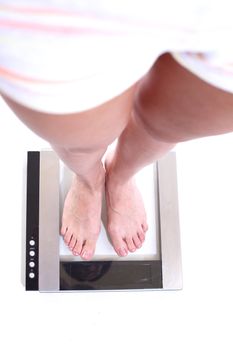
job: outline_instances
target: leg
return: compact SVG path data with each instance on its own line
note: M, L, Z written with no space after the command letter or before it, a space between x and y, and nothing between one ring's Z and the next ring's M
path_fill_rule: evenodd
M179 65L168 53L159 58L143 80L139 83L135 98L133 111L129 123L119 139L118 145L114 154L108 157L106 163L107 175L106 185L108 196L109 231L116 250L127 248L131 251L137 249L137 237L140 231L140 224L145 225L145 215L140 196L134 184L132 177L138 170L167 153L176 143L196 138L224 133L233 132L233 95L216 88L204 82ZM131 207L131 218L124 215Z
M74 254L79 254L85 259L89 259L93 256L96 242L100 228L100 218L102 199L102 192L105 179L105 172L102 164L101 159L108 145L114 141L122 132L128 122L130 111L132 107L132 98L135 88L134 86L123 94L100 106L91 110L71 115L49 115L28 109L4 96L3 97L8 104L20 119L31 129L40 136L48 141L68 167L74 171L75 175L71 188L67 196L64 207L61 232L65 241Z

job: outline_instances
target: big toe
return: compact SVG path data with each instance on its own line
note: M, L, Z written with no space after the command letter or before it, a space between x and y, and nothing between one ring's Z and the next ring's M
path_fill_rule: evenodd
M141 226L142 226L143 231L146 232L148 231L148 225L146 221L144 221Z
M126 241L127 245L129 251L133 253L134 251L135 253L136 248L134 243L132 237L126 237Z
M92 239L90 240L86 240L84 244L80 255L83 258L81 259L87 260L91 260L93 256L95 251L96 242L97 241Z
M64 237L67 231L68 227L69 226L63 223L60 231L60 234Z
M71 240L73 235L72 231L68 228L66 231L65 235L63 237L64 241L67 246L69 246Z
M128 251L126 242L120 237L112 237L111 240L112 240L112 244L115 250L118 255L118 256L123 257L128 255Z

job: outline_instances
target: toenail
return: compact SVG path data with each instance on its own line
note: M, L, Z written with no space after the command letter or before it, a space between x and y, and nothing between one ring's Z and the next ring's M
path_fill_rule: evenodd
M121 249L120 250L120 254L123 256L127 256L128 252L123 248Z
M86 255L88 255L86 251L85 250L82 254L83 259L84 258L88 256Z

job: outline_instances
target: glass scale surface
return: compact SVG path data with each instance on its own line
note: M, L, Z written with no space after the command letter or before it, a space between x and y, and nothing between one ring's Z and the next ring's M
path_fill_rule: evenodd
M111 245L106 229L106 212L105 201L103 197L101 231L97 243L95 254L91 261L84 261L79 257L73 255L64 243L62 238L59 234L60 230L62 210L65 197L70 185L73 174L58 158L54 152L50 151L28 152L27 175L27 206L26 229L26 277L25 286L26 290L36 290L46 292L82 291L95 290L141 290L182 289L182 283L180 240L178 206L176 168L176 160L175 153L171 152L164 158L151 165L146 167L136 175L137 184L142 194L147 214L147 219L149 228L146 234L146 238L143 247L123 258L118 256Z

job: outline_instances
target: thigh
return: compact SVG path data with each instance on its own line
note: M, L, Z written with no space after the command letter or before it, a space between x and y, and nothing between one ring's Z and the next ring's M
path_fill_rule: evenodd
M153 137L169 142L178 142L206 136L216 135L233 131L233 94L221 90L205 82L184 68L175 61L170 54L164 54L155 63L149 72L140 83L136 94L134 106L135 114L142 124Z
M94 149L104 148L114 141L121 133L127 124L131 113L133 96L136 88L136 84L123 93L109 101L95 108L82 112L64 115L47 114L34 110L30 109L22 105L3 95L3 97L6 102L23 123L38 135L54 145L72 150L91 151Z

